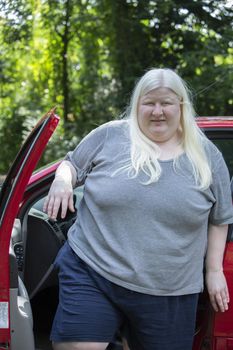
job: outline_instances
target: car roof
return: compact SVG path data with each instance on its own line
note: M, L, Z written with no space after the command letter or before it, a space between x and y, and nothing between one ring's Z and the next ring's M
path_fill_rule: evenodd
M209 116L203 117L203 116L201 117L197 117L196 119L198 123L198 125L202 128L217 128L225 128L229 129L233 128L233 116Z

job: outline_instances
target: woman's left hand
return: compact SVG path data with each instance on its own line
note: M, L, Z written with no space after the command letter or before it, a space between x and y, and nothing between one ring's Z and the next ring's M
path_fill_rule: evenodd
M230 300L229 295L227 284L223 271L207 271L206 274L206 283L209 294L211 304L216 312L219 311L223 312L227 310L228 310L228 304Z

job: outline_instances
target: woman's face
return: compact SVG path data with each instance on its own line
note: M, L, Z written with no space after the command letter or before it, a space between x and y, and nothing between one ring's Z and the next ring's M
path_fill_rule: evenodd
M163 87L157 88L150 91L139 99L138 110L138 123L141 131L151 140L155 142L164 142L172 140L179 140L179 131L181 115L180 99L171 89Z

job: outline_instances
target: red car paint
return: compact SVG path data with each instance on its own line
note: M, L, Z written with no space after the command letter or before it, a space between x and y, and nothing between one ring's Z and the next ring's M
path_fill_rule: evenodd
M9 279L10 281L9 272L9 249L12 227L19 208L19 205L23 197L25 189L28 183L30 176L42 154L47 143L58 124L59 118L52 112L41 119L40 124L41 125L46 122L46 125L40 138L36 139L33 148L33 152L30 152L31 144L27 145L29 149L25 150L25 154L32 153L29 157L21 158L15 170L15 174L13 177L14 181L11 185L7 199L2 198L2 202L6 202L4 208L2 208L0 219L0 286L0 303L5 303L6 307L4 310L7 314L8 318L7 324L0 328L0 349L5 349L10 348L11 331L9 327L10 322L9 301ZM21 175L18 179L18 174L21 170Z
M201 128L205 128L209 129L214 128L218 129L221 128L227 128L232 129L233 127L233 117L198 117L197 120L198 124Z
M43 180L47 187L51 182L55 171L60 162L57 162L37 172L30 176L48 140L55 128L58 122L58 118L52 113L49 127L43 139L34 146L35 156L28 159L28 163L22 164L25 169L22 179L16 185L10 196L11 199L8 204L8 216L2 218L0 227L0 303L3 302L9 303L9 259L8 257L10 237L12 226L20 205L23 206L35 189L39 187ZM197 317L197 327L194 341L193 350L233 350L233 241L227 241L224 259L224 271L227 279L231 301L229 305L229 310L223 313L214 313L208 301L208 297L205 292L201 297L200 306ZM196 119L199 126L207 131L226 131L231 133L233 139L233 117L202 117ZM0 324L0 350L6 349L10 349L11 337L11 332L10 328L1 328Z

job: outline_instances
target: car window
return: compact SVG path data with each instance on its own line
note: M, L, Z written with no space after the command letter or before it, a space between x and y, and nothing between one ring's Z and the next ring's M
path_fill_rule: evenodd
M76 199L75 206L77 210L83 195L83 186L78 187L74 188L74 193L76 197ZM43 206L45 198L44 196L43 198L41 198L36 202L34 203L32 208L38 210L42 212L43 210Z
M222 153L229 170L230 176L231 178L233 175L233 139L227 138L225 139L214 139L212 140L214 143Z

